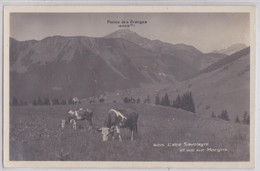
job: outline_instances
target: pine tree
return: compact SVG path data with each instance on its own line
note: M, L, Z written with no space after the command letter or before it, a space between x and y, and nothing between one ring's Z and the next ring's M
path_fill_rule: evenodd
M44 105L50 105L50 101L48 97L47 96L44 100Z
M184 93L181 98L181 103L180 108L185 109L183 110L187 110L187 93Z
M228 112L225 110L223 110L220 116L220 118L224 120L229 121L229 119Z
M100 98L99 101L100 103L104 103L105 99L104 98Z
M123 99L124 103L129 103L129 99L126 97Z
M179 94L178 95L176 99L176 108L180 108L181 106L181 98Z
M246 124L250 124L250 117L246 111L243 116L243 123Z
M156 105L160 105L160 98L158 94L156 96L155 103Z
M33 105L37 105L37 102L34 98L33 103Z
M37 105L42 105L43 104L41 99L42 98L38 97Z
M186 94L185 92L181 98L179 97L178 96L176 100L178 105L179 106L184 110L189 111L195 113L195 104L193 99L192 94L191 92L186 92Z
M193 99L192 92L190 92L189 95L189 99L190 105L189 103L190 107L190 111L194 113L195 113L195 104Z
M165 100L164 96L161 98L160 105L165 106Z
M21 99L20 101L20 105L23 106L24 104L23 100Z
M248 114L247 121L248 126L250 123L250 116Z
M16 97L13 97L12 101L12 105L15 106L19 105L18 104L18 101Z
M165 93L164 100L164 106L170 106L170 101L167 93Z

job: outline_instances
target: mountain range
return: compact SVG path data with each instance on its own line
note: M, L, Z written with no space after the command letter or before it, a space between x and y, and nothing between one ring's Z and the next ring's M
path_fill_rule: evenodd
M162 55L162 56L169 55L172 60L175 59L179 59L183 61L191 67L197 71L202 69L211 64L215 62L220 58L226 57L227 55L223 53L214 52L210 53L202 53L201 51L190 45L182 44L172 44L160 41L161 40L151 40L143 37L134 32L133 32L128 29L124 29L126 30L119 30L110 34L104 37L109 38L121 38L137 44L138 45L146 49L148 49L154 52L154 53L158 53Z
M230 55L243 49L246 48L246 45L241 43L236 43L238 44L234 44L230 46L225 49L217 50L216 50L211 53L220 53L228 55Z
M134 32L127 29L122 29L100 38L78 36L74 37L52 36L38 41L36 40L20 41L10 38L10 96L30 100L39 96L47 97L57 97L66 98L72 96L85 97L96 96L106 92L112 92L116 90L140 87L141 84L161 83L170 84L175 84L202 74L203 71L208 70L216 65L222 66L231 58L234 60L231 55L215 51L211 53L203 53L191 45L181 44L172 44L156 40L151 40L141 36ZM244 52L249 54L249 51ZM238 54L236 56L242 55Z

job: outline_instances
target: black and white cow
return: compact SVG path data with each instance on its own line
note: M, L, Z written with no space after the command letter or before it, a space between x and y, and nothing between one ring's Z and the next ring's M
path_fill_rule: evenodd
M118 136L120 141L122 141L122 139L120 133L120 128L129 128L131 132L131 141L132 141L134 137L134 133L137 133L137 127L138 113L130 109L121 109L117 110L113 109L110 109L107 114L105 121L102 128L99 129L100 132L101 130L103 141L107 141L110 134L114 140L114 138L117 133Z
M85 120L89 122L90 127L92 127L93 122L92 124L93 111L89 109L85 109L81 108L77 110L71 110L67 113L69 114L68 117L67 123L71 124L72 122L74 126L74 129L76 129L76 122L81 120Z

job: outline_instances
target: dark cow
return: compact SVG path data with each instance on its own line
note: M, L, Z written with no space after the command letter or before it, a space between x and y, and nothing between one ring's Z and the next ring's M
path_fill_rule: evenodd
M114 138L115 134L118 134L119 140L122 141L122 139L120 133L120 128L129 128L131 132L131 141L132 141L134 137L134 133L137 133L137 127L138 113L130 109L121 109L117 110L113 109L111 109L109 110L102 128L99 129L100 132L101 130L103 137L103 141L107 141L109 135L112 135L112 138Z
M93 123L92 122L93 112L89 109L85 109L81 108L78 110L74 110L76 111L71 110L67 113L69 114L68 118L67 123L74 123L74 125L76 125L76 121L83 120L87 120L89 123L91 128Z

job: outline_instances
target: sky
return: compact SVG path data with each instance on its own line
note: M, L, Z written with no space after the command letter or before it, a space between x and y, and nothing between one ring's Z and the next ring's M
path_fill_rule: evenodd
M46 37L58 35L63 36L77 36L98 37L102 37L122 28L117 24L109 22L108 21L145 21L147 22L144 24L136 24L127 28L142 36L156 41L156 39L173 44L182 43L194 46L203 52L210 52L216 50L224 49L236 43L242 43L249 46L250 42L250 28L249 13L12 13L10 21L10 36L20 41L35 39L36 40L40 40Z

